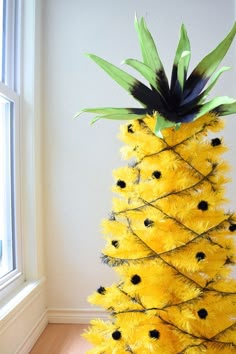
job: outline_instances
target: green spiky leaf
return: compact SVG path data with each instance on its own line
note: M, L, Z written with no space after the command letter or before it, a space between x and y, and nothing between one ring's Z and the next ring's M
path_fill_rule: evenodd
M182 124L181 123L177 123L176 125L175 123L175 131L179 130L180 129Z
M199 104L200 103L202 103L207 97L209 93L215 85L217 82L222 73L230 69L230 67L223 67L218 70L218 71L214 73L210 80L208 87L203 92L200 96Z
M236 102L232 102L234 103L228 103L220 105L214 110L213 111L221 116L229 115L232 114L236 113Z
M191 51L183 51L179 59L179 61L177 67L177 76L180 87L182 92L183 92L186 76L186 68L188 65L191 53L189 52Z
M188 51L186 52L191 52L190 44L188 36L184 25L182 24L180 33L180 37L176 52L176 54L174 60L174 65L178 66L178 64L183 52ZM186 72L188 69L188 64L189 66L190 57L187 63L186 61Z
M208 80L215 71L223 59L227 52L235 36L236 32L236 22L231 30L221 43L211 52L206 56L204 57L193 71L189 77L186 83L186 87L185 96L186 97L190 96L191 101L191 91L196 95L200 93Z
M181 91L183 91L183 87L186 79L187 72L189 65L191 54L190 42L189 41L186 30L183 24L182 24L180 32L180 37L177 48L174 60L172 72L171 83L172 91L176 85L176 80L178 79L180 87L181 87Z
M143 116L131 113L127 115L125 115L121 113L115 113L113 114L109 114L101 115L97 116L92 119L91 124L93 124L99 120L101 119L118 120L134 120L146 118L144 114Z
M194 72L196 72L203 76L204 76L208 77L212 75L216 69L223 59L229 48L235 36L236 32L236 24L234 24L230 32L229 33L221 43L211 52L206 56L203 59L198 65L195 69Z
M195 120L200 117L207 113L208 113L216 109L218 108L216 107L222 106L222 105L226 107L226 105L233 105L231 104L235 105L236 101L236 100L227 96L221 96L223 97L218 97L214 98L208 102L202 105L197 114L195 115L194 120ZM232 106L233 109L234 106Z
M123 108L104 107L102 108L86 108L82 110L75 115L75 118L84 113L94 113L99 114L92 119L91 124L93 124L97 121L101 119L120 120L128 120L141 119L145 117L146 116L146 112L142 113L143 109ZM139 111L139 114L135 113L135 111Z
M126 90L130 93L130 91L137 81L136 79L124 71L114 65L103 59L93 54L88 54L86 55L90 58L104 70L113 79Z
M140 45L144 64L151 68L154 72L164 70L163 66L158 53L155 43L151 34L147 28L144 18L141 18L140 23L138 20L136 16L135 17L135 25L138 35Z
M161 90L161 89L159 86L157 81L156 80L156 73L149 67L145 64L137 60L133 59L128 59L124 61L124 63L130 66L139 72L151 85L152 86L158 91L160 95L162 95Z
M131 113L131 109L125 108L118 108L106 107L102 107L100 108L87 108L83 109L75 115L75 118L79 116L84 113L93 113L105 115L106 114L122 114L127 115Z
M175 126L176 124L175 122L171 122L165 119L165 118L158 114L156 118L156 122L154 130L155 135L156 135L161 138L163 138L163 136L161 132L164 129Z

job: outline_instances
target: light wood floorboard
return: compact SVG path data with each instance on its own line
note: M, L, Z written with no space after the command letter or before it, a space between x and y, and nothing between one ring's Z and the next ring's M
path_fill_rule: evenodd
M84 354L92 347L81 335L87 327L87 325L77 324L48 324L48 325L34 346L29 354Z

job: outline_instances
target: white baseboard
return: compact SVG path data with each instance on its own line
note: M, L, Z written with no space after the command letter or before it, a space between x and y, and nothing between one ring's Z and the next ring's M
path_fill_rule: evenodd
M48 323L48 318L47 311L45 311L36 323L30 332L21 344L19 348L16 350L15 354L28 354L46 327Z
M49 323L67 323L88 324L92 319L99 318L103 320L107 320L108 319L108 315L104 310L94 309L71 309L63 308L65 309L57 308L50 308L52 309L48 309L48 319Z
M23 340L21 344L13 354L28 354L42 333L46 327L48 323L57 323L80 324L88 324L92 319L99 318L103 320L107 320L109 315L103 310L95 309L84 309L52 308L45 311L40 317L32 329L28 334Z

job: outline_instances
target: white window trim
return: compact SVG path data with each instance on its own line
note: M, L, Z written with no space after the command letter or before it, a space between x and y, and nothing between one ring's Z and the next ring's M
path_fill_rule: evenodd
M42 9L41 2L36 0L24 0L24 6L23 10L24 16L23 24L24 22L23 32L24 40L22 60L21 78L22 85L21 90L22 101L21 106L21 141L23 142L21 151L22 155L21 189L22 191L22 230L24 249L24 271L26 280L38 279L44 274L43 249L42 224L42 182L41 151L41 118L42 114L41 109L41 50L40 46L41 42L41 11Z
M35 286L39 288L44 281L44 270L42 224L42 215L41 200L42 196L41 175L42 171L41 164L41 103L40 90L41 85L40 80L41 74L40 49L41 37L41 17L42 5L36 0L24 0L22 3L22 35L23 41L21 57L21 84L20 113L21 117L20 122L20 177L17 181L20 183L21 203L21 213L20 218L22 237L23 276L11 291L0 304L0 325L2 320L6 321L6 317L10 319L12 310L23 301L22 297L16 296L20 293L24 293L24 289L28 289L32 288L35 292ZM8 302L12 305L9 307L6 306Z
M6 0L7 4L7 19L10 12L10 16L16 14L16 18L17 22L12 23L7 21L6 36L7 36L6 41L6 66L5 81L9 87L19 93L19 86L18 88L19 80L19 68L15 66L16 62L14 59L15 55L20 55L19 50L20 47L15 46L17 45L12 46L12 43L16 44L20 38L21 34L20 32L21 26L21 16L17 15L21 13L21 0L16 1L12 0Z
M14 220L14 233L12 236L15 238L14 243L14 255L16 268L4 276L0 280L0 299L2 299L14 289L18 285L23 282L23 261L21 245L22 240L21 229L21 192L20 159L20 102L19 91L20 61L13 60L15 56L20 54L19 50L20 50L19 42L21 35L20 17L21 11L21 1L8 0L7 2L6 15L7 20L6 23L7 28L6 31L7 39L6 37L5 60L6 64L5 66L4 83L0 83L1 95L7 99L14 103L13 138L13 145L14 167L12 172L14 176L13 206L14 212L13 216ZM16 14L16 18L17 22L15 24L12 15Z

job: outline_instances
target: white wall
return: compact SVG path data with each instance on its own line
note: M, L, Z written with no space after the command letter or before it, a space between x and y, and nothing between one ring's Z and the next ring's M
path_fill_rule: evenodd
M43 134L43 172L44 182L43 186L47 268L48 306L55 309L85 309L89 307L86 297L101 285L108 285L116 280L115 271L100 263L100 253L104 244L100 231L100 221L110 213L112 195L110 188L113 182L112 170L121 164L119 153L120 143L117 138L119 123L101 121L91 128L89 124L90 115L85 115L77 120L71 119L76 112L85 107L108 106L136 106L135 102L99 68L83 54L87 52L92 52L118 65L127 57L140 58L140 54L137 38L133 24L135 11L140 16L144 16L157 43L159 52L169 73L177 44L181 22L185 23L192 45L192 67L222 39L232 26L234 19L234 1L210 0L128 0L111 1L107 0L88 0L84 1L72 0L45 0L44 5L44 46L43 106L44 111ZM234 45L223 64L234 66L233 70L223 76L214 93L236 96L235 80L236 76L235 65L236 50ZM236 116L227 118L228 126L225 132L225 139L232 150L236 150L235 134ZM234 179L229 190L234 192L234 203L236 207L236 170L233 165ZM233 152L227 155L234 165Z

